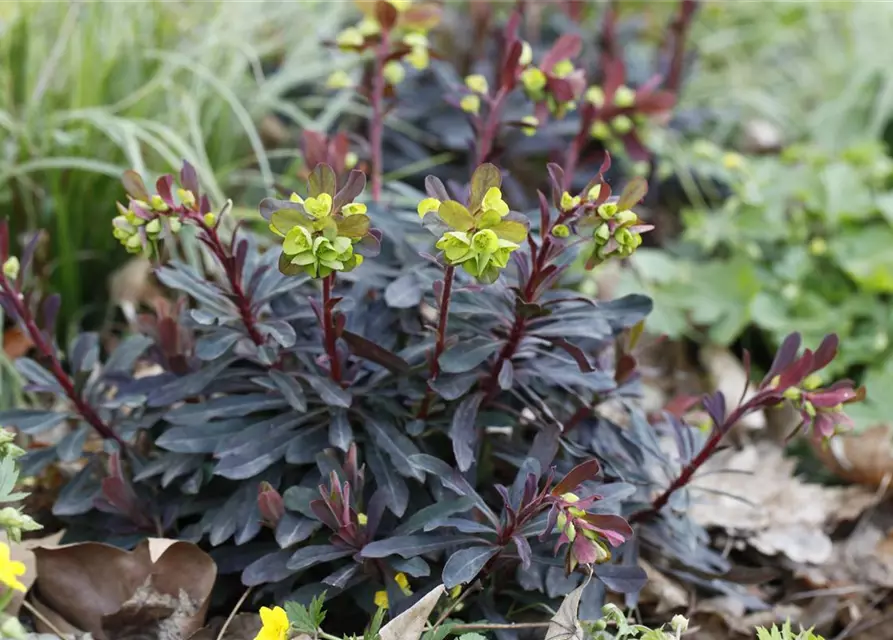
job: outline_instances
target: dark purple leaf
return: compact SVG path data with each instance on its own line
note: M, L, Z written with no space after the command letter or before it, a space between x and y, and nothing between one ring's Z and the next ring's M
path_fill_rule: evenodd
M322 583L335 587L342 590L357 573L361 565L353 564L344 566L328 576L322 579Z
M334 197L336 188L336 179L334 171L329 165L322 163L316 166L311 173L308 183L308 188L309 196L316 197L324 193Z
M354 201L364 190L366 183L366 176L362 171L352 170L349 175L345 185L338 191L333 200L333 211L340 211L341 207Z
M434 176L428 176L425 180L425 186L428 196L436 199L442 202L451 199L442 181L438 178Z
M459 343L448 349L440 356L439 363L442 370L447 373L464 373L476 367L482 363L499 348L499 343L490 338L482 337L477 337Z
M504 360L499 372L497 380L499 387L504 390L508 390L512 388L514 377L514 368L510 359Z
M307 401L303 389L294 377L275 369L271 369L269 373L270 378L285 399L291 407L300 412L305 412L307 409Z
M449 534L413 534L415 535L398 536L372 542L364 547L360 553L363 558L382 558L393 555L398 555L404 558L409 558L443 550L449 547L483 542L480 538L465 535Z
M420 530L429 523L440 520L453 515L466 512L475 505L475 500L467 495L459 498L442 500L418 510L395 529L395 533L402 535L414 533Z
M642 568L637 566L617 565L604 565L596 565L594 569L595 575L604 583L606 587L612 591L620 593L633 593L641 590L647 581L647 576L645 572Z
M132 170L126 170L122 177L122 183L127 193L135 199L146 201L150 199L148 191L142 179L138 173Z
M397 472L406 477L412 477L420 481L424 480L424 473L414 465L411 460L413 456L420 453L418 448L407 436L402 433L391 423L378 417L364 416L364 425L373 442L386 452L391 459Z
M644 178L637 176L632 179L625 187L617 203L617 207L619 211L625 211L630 209L641 201L647 193L648 184Z
M717 391L704 398L703 403L704 408L715 424L717 428L724 423L727 413L725 397L722 392Z
M489 560L501 550L497 547L489 546L476 546L458 551L451 556L446 563L443 570L442 578L445 588L450 589L458 585L468 584L474 580Z
M551 341L553 345L557 346L569 354L576 362L581 372L588 373L594 371L592 366L583 350L562 338L553 338Z
M320 528L321 523L315 520L291 513L286 512L280 519L276 526L275 535L276 540L281 548L286 549L297 543L302 542L307 539L316 531Z
M330 378L305 374L301 375L319 395L323 402L332 407L350 408L352 402L352 398L351 394L332 381Z
M467 471L472 465L474 461L477 438L476 420L478 415L478 410L485 394L478 392L464 399L456 409L451 423L450 434L453 445L453 451L460 471Z
M522 564L525 569L530 567L532 553L530 545L525 537L515 534L512 538Z
M771 366L763 381L762 385L766 385L769 382L792 362L800 348L801 340L800 334L795 332L786 337L777 351L774 358Z
M359 335L349 331L343 331L341 336L348 345L352 353L357 356L363 358L380 365L397 374L404 374L408 372L410 368L409 364L397 355L381 346Z
M455 375L441 375L435 380L429 381L429 387L446 400L455 400L465 395L479 379L479 373L470 373Z
M577 465L558 483L554 487L551 492L554 495L561 495L565 493L572 492L580 485L587 481L593 480L598 474L600 470L600 466L597 460L593 458Z
M385 300L390 307L402 309L415 307L421 302L423 294L422 289L414 273L409 272L402 275L388 285L385 290Z
M409 489L403 478L399 475L393 465L388 463L377 447L366 447L367 461L375 479L376 484L391 512L399 518L405 514L409 500Z
M293 572L298 572L321 563L339 559L354 554L352 550L347 550L330 545L311 545L300 549L294 553L288 561L286 565L289 570Z

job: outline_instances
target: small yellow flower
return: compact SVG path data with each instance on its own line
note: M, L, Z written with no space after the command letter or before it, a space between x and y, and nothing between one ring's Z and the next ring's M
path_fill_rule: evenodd
M156 211L160 212L164 212L168 211L169 207L161 196L156 194L151 197L150 201L152 208Z
M343 70L337 70L329 76L326 83L326 87L334 90L343 89L351 86L352 82L350 76Z
M551 232L554 237L561 238L565 238L569 237L570 233L569 227L563 224L558 224L553 227Z
M20 260L15 256L10 256L4 263L2 269L3 273L8 279L13 280L17 278L20 270Z
M309 197L305 199L303 204L305 211L316 218L322 218L330 214L332 206L332 197L326 193L322 193L315 197Z
M605 140L611 137L611 130L605 122L601 120L597 120L592 125L590 129L590 136L599 140Z
M182 188L177 190L177 195L181 203L186 206L191 208L195 205L196 201L195 195L190 191Z
M404 573L400 572L395 575L395 581L400 588L403 593L408 596L412 594L407 577Z
M337 34L336 43L341 49L349 49L355 47L360 47L364 44L365 38L358 28L350 27Z
M562 210L566 212L570 211L578 207L581 203L581 196L571 196L569 192L565 191L561 197L560 205Z
M405 78L406 71L400 62L393 60L384 65L383 73L385 80L391 85L399 85Z
M635 102L635 91L624 85L618 87L613 98L614 105L621 108L631 107Z
M573 63L569 59L565 59L555 63L552 69L552 75L558 78L564 78L571 74L574 70Z
M612 128L620 134L622 135L631 131L634 125L631 119L627 116L621 114L612 119L611 124Z
M424 218L427 213L436 212L439 208L441 204L441 201L435 198L430 198L430 197L422 200L419 204L417 210L420 218Z
M204 215L203 220L207 226L212 227L216 224L216 215L210 212L209 212Z
M605 94L602 88L598 86L592 86L588 88L585 94L586 101L592 104L596 107L601 108L605 102Z
M528 42L522 40L522 48L520 56L518 61L521 66L527 66L532 62L533 56L532 48Z
M368 517L366 514L362 513L358 513L357 516L358 524L361 526L365 526L368 522Z
M263 626L261 630L254 639L256 640L287 640L287 637L290 624L286 612L280 607L277 606L272 609L266 607L262 607L259 612Z
M381 590L374 593L374 603L378 608L385 609L389 609L389 602L387 593L385 590Z
M521 124L522 122L521 130L524 135L528 136L532 136L536 134L537 128L539 125L539 119L532 115L528 115L521 118Z
M348 169L353 169L357 165L358 161L358 157L355 152L349 151L345 156L345 167Z
M509 213L509 207L505 201L503 200L501 190L497 187L491 187L486 192L482 201L482 209L486 211L493 210L503 217Z
M470 94L463 97L460 101L460 106L462 110L468 113L478 115L480 108L480 99L478 95L474 94Z
M25 566L22 562L10 560L10 547L5 543L0 542L0 582L11 588L25 593L28 589L17 578L24 574L26 570Z
M427 46L417 46L412 48L410 52L404 57L406 61L416 69L419 70L423 70L428 67L430 60L429 52Z
M490 89L486 77L480 74L472 74L465 77L465 83L466 87L475 93L482 95L486 95Z
M538 94L546 85L547 79L544 73L539 69L535 67L532 67L523 71L520 77L522 83L527 92L533 94Z
M587 194L587 200L592 201L596 200L599 197L601 189L601 184L599 183L590 188Z
M744 158L740 154L732 152L727 152L722 157L723 166L727 169L732 170L741 169L744 165Z
M344 205L341 210L344 216L349 216L367 213L367 205L362 203L354 203L356 202Z

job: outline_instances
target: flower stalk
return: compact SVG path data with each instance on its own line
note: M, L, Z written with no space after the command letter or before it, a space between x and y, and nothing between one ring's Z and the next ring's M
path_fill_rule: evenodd
M322 279L322 320L325 348L329 362L330 374L333 381L340 384L342 377L341 366L337 351L337 331L334 318L333 307L336 302L332 296L335 280L335 274L333 273Z
M101 418L93 407L78 392L72 379L64 369L49 338L39 327L29 307L20 293L5 276L0 276L0 287L14 314L24 328L44 364L59 384L81 417L105 440L113 440L125 451L127 443Z
M385 113L384 108L384 98L386 83L384 68L390 47L390 40L388 30L382 29L379 43L375 49L371 92L370 99L372 111L369 125L370 129L371 181L371 195L373 202L379 202L381 198L383 174L383 138Z
M439 303L439 313L436 337L435 348L432 356L430 381L436 380L440 372L439 359L445 348L448 324L449 308L455 271L454 265L447 265L444 274L444 284ZM419 419L427 418L434 395L429 386L417 415Z

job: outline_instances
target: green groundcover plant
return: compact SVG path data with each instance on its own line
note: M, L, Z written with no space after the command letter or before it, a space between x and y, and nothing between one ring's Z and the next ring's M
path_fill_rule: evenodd
M799 333L786 338L755 394L745 401L714 394L703 400L713 428L696 430L667 415L650 422L638 407L639 379L634 348L652 301L639 294L597 302L576 291L578 259L589 267L635 255L651 227L636 211L648 188L642 177L608 184L609 154L580 182L576 151L543 166L533 209L516 210L506 192L498 141L518 128L501 108L510 97L525 100L538 126L582 109L587 147L594 119L635 112L638 99L652 100L660 79L641 89L622 88L613 60L593 84L573 63L584 43L569 33L539 51L518 35L524 12L513 10L500 30L500 63L493 76L469 77L447 97L466 113L475 159L462 182L427 176L422 193L406 185L389 185L413 196L411 208L389 198L383 175L382 134L401 71L426 64L434 57L426 36L442 15L437 5L382 0L363 4L364 19L339 34L336 45L362 57L364 73L358 89L371 105L367 153L341 135L305 134L306 187L262 199L258 209L277 245L262 251L257 236L242 227L226 239L221 232L231 204L214 201L191 164L148 185L136 171L127 171L111 232L125 250L152 256L157 277L178 299L142 316L139 331L104 350L94 332L77 335L63 352L53 339L58 296L39 297L30 287L34 241L20 250L0 224L0 305L34 342L34 355L15 364L42 404L0 413L0 421L36 435L66 422L71 430L55 444L28 452L21 464L32 475L57 461L86 461L59 494L52 513L66 522L68 540L102 540L127 547L152 534L193 540L209 547L221 574L220 599L231 602L249 585L257 603L292 602L318 611L325 599L340 607L331 633L357 632L372 614L394 617L443 584L466 619L506 624L502 638L517 638L510 621L523 609L555 606L560 597L573 592L583 620L598 619L607 591L622 593L632 607L646 579L638 560L645 555L694 585L764 605L724 578L729 560L709 546L708 534L684 516L692 475L716 452L731 426L750 412L788 401L802 414L803 431L822 441L848 425L842 406L864 396L847 381L822 386L816 378L835 358L839 340L829 334L814 349L802 349ZM194 233L213 269L206 275L171 257L187 232ZM291 621L270 608L267 615L281 640ZM350 168L359 157L369 169L370 189L364 172ZM677 444L671 455L660 443L667 436Z
M754 30L743 23L754 7L737 6L707 13L700 28L713 34L703 36L703 68L691 78L692 100L709 104L717 121L711 139L745 144L748 131L727 121L759 123L770 132L760 155L733 153L705 140L676 144L665 139L665 168L684 178L691 201L681 214L682 234L665 249L638 251L623 289L647 290L657 305L648 325L654 332L727 346L740 340L771 351L795 328L811 343L832 330L840 334L845 347L828 374L860 375L869 388L883 389L890 381L892 264L888 247L893 236L893 205L888 133L892 103L884 88L890 79L889 70L874 62L875 52L851 42L880 39L893 18L889 8L837 5L772 8L771 26ZM887 420L891 408L875 399L853 413L860 427ZM815 58L808 43L818 40L833 43L839 55ZM815 110L816 87L834 97ZM811 83L790 83L788 75L793 67ZM675 141L704 134L695 130L668 137ZM780 56L793 62L782 70L770 62ZM729 92L718 91L718 83L732 87Z

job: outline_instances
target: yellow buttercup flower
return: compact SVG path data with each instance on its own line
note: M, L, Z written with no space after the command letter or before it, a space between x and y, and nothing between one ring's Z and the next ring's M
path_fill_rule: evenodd
M256 640L287 640L288 631L290 626L286 612L280 607L277 606L272 609L266 607L262 607L259 612L263 626L261 630L254 639Z
M11 588L25 593L28 589L17 578L24 574L26 570L25 566L22 562L10 560L10 547L5 543L0 542L0 582Z

